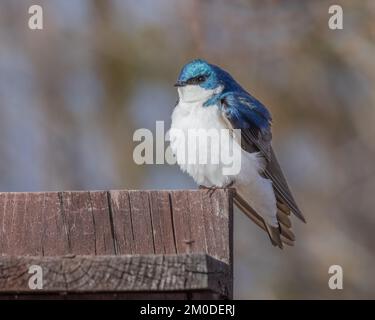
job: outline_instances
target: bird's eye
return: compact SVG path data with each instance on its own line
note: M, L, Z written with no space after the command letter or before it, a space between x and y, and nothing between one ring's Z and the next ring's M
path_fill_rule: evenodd
M204 75L200 75L202 76L197 76L186 81L187 83L192 85L199 84L205 81L206 80L206 76Z

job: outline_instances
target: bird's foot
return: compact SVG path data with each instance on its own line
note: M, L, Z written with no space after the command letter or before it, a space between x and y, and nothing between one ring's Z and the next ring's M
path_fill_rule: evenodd
M210 198L211 198L213 194L217 189L228 188L232 186L234 182L232 181L226 185L222 187L213 186L209 187L201 185L199 185L199 189L206 189Z
M216 189L217 189L219 188L215 186L209 187L201 185L199 185L199 189L203 189L207 190L207 192L210 198L211 198Z
M229 188L233 186L234 182L235 181L232 181L230 182L223 187L224 188Z

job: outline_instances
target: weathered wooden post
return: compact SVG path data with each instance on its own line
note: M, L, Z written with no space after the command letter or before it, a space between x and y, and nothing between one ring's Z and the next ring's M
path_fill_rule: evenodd
M31 298L52 298L71 299L76 298L163 299L232 298L232 190L218 189L211 194L205 190L159 191L110 191L23 193L0 193L0 299Z

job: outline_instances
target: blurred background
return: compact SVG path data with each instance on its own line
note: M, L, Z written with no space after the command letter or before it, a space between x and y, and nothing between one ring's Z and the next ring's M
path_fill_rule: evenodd
M133 161L133 132L138 128L148 128L155 132L155 120L164 120L168 129L177 94L173 86L182 65L193 58L201 57L226 69L247 89L271 110L273 117L274 147L297 200L308 221L305 226L294 218L294 227L297 238L296 246L282 251L272 247L266 235L241 213L235 212L235 243L234 266L235 298L249 299L304 298L312 299L335 298L375 298L375 213L375 51L375 0L354 1L334 0L344 9L344 30L329 30L328 25L330 1L197 0L193 1L153 0L123 1L105 0L0 0L0 191L27 191L99 189L164 189L196 188L192 179L180 172L177 166L159 165L136 166ZM28 7L33 4L42 4L44 12L44 30L37 31L28 29ZM344 289L332 291L328 286L328 267L337 264L344 269Z

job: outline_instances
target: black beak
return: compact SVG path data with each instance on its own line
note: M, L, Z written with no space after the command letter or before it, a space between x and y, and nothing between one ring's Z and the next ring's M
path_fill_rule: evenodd
M182 87L186 85L186 82L178 80L174 85L176 87Z

